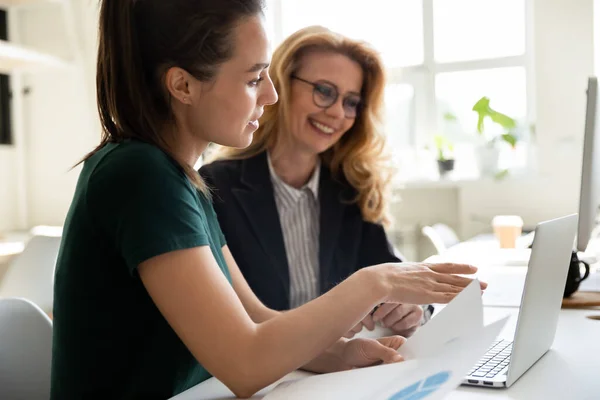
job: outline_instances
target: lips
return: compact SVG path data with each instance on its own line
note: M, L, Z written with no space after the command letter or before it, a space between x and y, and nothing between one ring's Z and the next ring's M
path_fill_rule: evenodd
M326 124L324 124L320 122L313 119L309 118L309 122L310 124L321 132L325 134L329 134L329 135L333 134L336 130L336 129Z

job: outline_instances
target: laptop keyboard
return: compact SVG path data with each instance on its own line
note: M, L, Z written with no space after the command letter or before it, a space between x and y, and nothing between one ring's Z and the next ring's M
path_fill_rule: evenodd
M494 342L486 353L473 368L469 371L468 376L479 378L493 378L506 368L509 364L513 342L505 340L499 340Z

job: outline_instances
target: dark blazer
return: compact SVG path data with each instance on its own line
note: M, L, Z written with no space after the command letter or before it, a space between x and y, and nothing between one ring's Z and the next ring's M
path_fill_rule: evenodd
M213 191L213 204L230 250L250 286L261 301L269 307L278 310L288 310L290 286L288 265L284 241L269 171L266 151L256 156L243 160L220 160L204 166L199 171ZM319 186L320 220L319 255L321 292L324 293L362 267L387 262L399 262L382 226L364 221L358 205L349 203L356 191L347 184L334 180L328 168L322 165Z

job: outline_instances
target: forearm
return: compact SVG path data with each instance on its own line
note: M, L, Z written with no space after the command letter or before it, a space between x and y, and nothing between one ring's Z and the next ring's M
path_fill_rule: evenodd
M288 311L258 325L252 342L247 351L249 352L247 359L253 360L253 366L260 365L260 369L253 368L249 380L259 389L291 371L305 366L312 371L320 372L338 368L338 364L335 359L335 347L328 352L324 350L329 348L378 304L383 300L384 294L380 286L369 280L370 272L364 270L358 272L322 296L296 309Z
M283 313L282 312L271 309L261 304L253 309L246 308L248 313L253 321L258 324L264 322L273 318Z
M349 367L344 363L340 355L341 351L341 347L349 340L341 337L338 341L321 353L315 358L300 368L309 372L326 373L345 370ZM283 312L273 310L266 307L262 307L259 309L253 310L251 317L255 323L264 322L281 314Z
M348 369L348 365L344 363L340 355L342 348L349 339L343 338L339 339L331 346L321 353L315 358L300 368L309 372L326 373L340 371ZM270 309L267 307L262 307L259 309L253 310L251 317L255 323L264 322L281 314L283 312Z

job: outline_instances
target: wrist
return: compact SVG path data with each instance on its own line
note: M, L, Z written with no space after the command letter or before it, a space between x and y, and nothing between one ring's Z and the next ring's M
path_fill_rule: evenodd
M383 280L380 266L371 266L359 270L356 274L361 286L365 291L364 295L372 301L372 306L373 308L384 302L389 292L384 279Z

